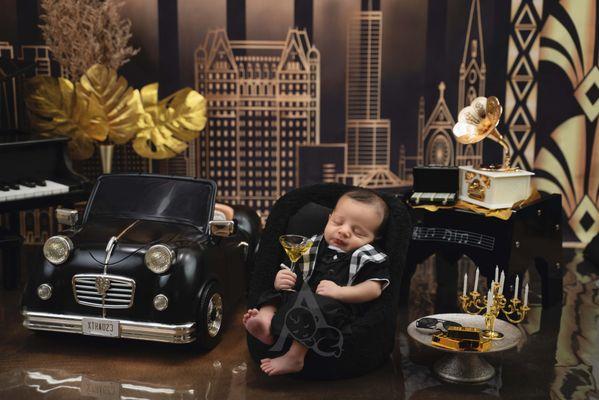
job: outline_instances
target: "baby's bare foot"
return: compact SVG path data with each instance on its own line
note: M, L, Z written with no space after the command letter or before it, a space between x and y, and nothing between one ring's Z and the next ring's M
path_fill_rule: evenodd
M248 309L248 311L243 315L242 322L245 325L248 319L253 316L257 315L259 311L258 310L254 308L255 309Z
M244 314L244 324L248 332L253 336L265 344L269 345L274 343L274 339L270 333L270 327L272 316L270 315L264 315L267 313L261 313L257 310L248 310L248 315L247 319Z
M261 359L261 369L270 376L286 374L291 373L298 372L302 370L304 365L304 358L293 355L288 352L282 356L272 359Z

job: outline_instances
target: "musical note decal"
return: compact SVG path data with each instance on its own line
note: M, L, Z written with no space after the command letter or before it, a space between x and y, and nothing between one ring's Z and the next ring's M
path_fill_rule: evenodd
M412 238L413 240L426 241L434 241L452 243L481 248L489 251L493 251L495 242L495 238L491 236L473 232L455 229L443 228L435 228L429 227L417 226L413 228Z

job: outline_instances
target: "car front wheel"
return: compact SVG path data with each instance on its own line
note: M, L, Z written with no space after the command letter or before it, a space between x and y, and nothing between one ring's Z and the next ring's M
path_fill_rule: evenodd
M219 285L215 282L204 289L201 299L199 311L198 323L197 330L198 328L197 336L200 347L205 350L211 350L219 343L222 337L224 318L224 298Z

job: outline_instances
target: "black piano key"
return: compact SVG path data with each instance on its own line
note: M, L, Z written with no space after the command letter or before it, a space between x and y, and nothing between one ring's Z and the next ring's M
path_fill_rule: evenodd
M64 201L68 203L88 199L91 183L87 179L74 172L66 156L68 137L45 137L20 131L0 129L0 181L10 188L8 192L0 191L0 213L11 213L27 209L44 208L57 205ZM37 190L31 190L17 184L22 179L33 180L37 187L44 182L35 182L40 178L46 182L46 188L53 182L61 183L69 187L69 192L59 195L35 196ZM25 191L30 192L30 197L9 200L3 199L13 192L17 194Z
M20 188L19 184L15 182L10 182L2 181L4 182L0 182L9 188L9 189L14 190L19 190Z
M37 185L35 183L32 179L28 178L23 178L25 179L21 179L19 182L21 185L26 187L33 188Z
M46 181L44 179L38 178L34 178L33 180L37 187L38 186L46 186Z
M10 190L10 187L8 185L1 183L0 184L0 191L2 191L6 192Z

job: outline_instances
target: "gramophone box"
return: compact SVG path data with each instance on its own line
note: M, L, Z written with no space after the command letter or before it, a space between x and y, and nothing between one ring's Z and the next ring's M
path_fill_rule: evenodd
M490 209L495 209L510 208L516 203L529 197L531 192L531 178L535 173L522 170L512 170L508 171L477 169L470 166L460 166L460 191L459 198L464 201Z

